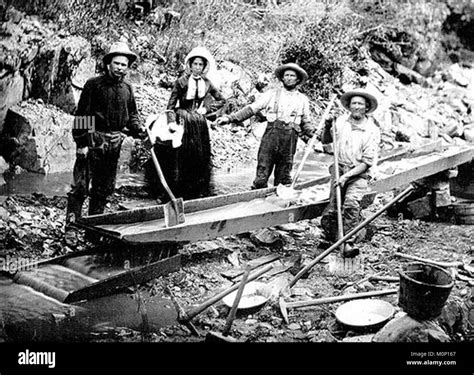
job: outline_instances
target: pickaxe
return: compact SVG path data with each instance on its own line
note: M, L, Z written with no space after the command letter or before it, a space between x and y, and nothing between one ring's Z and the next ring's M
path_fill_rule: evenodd
M351 294L340 296L330 297L311 300L304 301L290 302L285 302L283 297L279 297L279 303L280 311L284 319L287 324L289 323L288 314L288 309L301 307L321 305L322 304L331 303L350 300L357 299L386 295L398 293L398 289L388 289L386 290L376 291L360 293L356 294Z
M220 300L226 296L239 288L240 283L238 283L212 297L200 304L186 311L180 307L177 308L178 312L178 322L179 322L189 327L193 333L198 332L192 325L191 320L206 309ZM273 268L272 264L267 266L258 271L252 275L248 275L247 283L256 279ZM176 301L175 305L179 306Z

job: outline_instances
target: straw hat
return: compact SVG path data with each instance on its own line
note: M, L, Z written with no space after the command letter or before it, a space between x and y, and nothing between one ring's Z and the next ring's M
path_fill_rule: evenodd
M209 51L204 47L194 47L188 54L185 59L185 68L188 73L191 71L191 61L196 57L200 57L204 59L206 63L206 67L205 65L203 72L203 75L207 74L210 68L211 63L213 62L213 58Z
M303 84L308 78L308 74L305 70L295 63L287 63L276 68L275 72L275 76L281 81L286 70L291 70L295 72L298 76L300 80L299 84Z
M138 56L129 49L128 45L124 42L115 42L117 43L113 43L108 53L103 57L103 61L105 65L109 64L112 58L113 57L119 55L126 56L129 60L129 67L136 60Z
M349 110L351 98L355 96L359 96L365 98L367 103L367 114L374 112L378 106L378 102L376 98L365 90L363 89L354 89L356 90L349 91L343 94L340 99L341 103L345 108Z

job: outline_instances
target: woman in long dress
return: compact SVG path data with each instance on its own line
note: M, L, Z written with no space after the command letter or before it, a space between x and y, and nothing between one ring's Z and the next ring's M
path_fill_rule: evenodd
M211 158L211 149L209 131L206 116L223 106L225 102L224 98L220 92L205 75L209 70L212 57L204 47L196 47L185 58L185 72L175 83L167 107L167 119L169 127L183 126L184 130L181 147L174 148L159 143L155 145L155 151L159 160L168 183L175 196L188 200L203 197L210 194L210 183L212 167ZM214 98L213 102L209 100L210 96ZM167 199L166 195L162 195L163 199Z

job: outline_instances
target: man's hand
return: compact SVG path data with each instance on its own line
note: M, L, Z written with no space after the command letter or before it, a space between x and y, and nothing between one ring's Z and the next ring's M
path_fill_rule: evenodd
M313 150L317 153L324 153L324 151L323 146L321 142L318 142L313 145Z
M224 125L230 123L230 120L228 116L221 116L223 117L219 117L216 121L217 125Z
M76 153L77 156L86 157L88 152L88 148L87 146L82 148L77 148Z
M341 188L345 186L345 185L349 179L350 178L345 175L343 175L339 177L339 179L338 184L339 184Z

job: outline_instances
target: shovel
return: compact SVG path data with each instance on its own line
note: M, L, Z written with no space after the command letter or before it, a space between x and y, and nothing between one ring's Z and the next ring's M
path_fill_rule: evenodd
M314 145L316 142L319 133L320 132L316 131L311 139L308 143L306 147L305 152L301 160L297 170L293 178L290 186L287 186L280 184L277 187L276 192L278 196L284 199L294 199L298 196L294 188L301 172L308 157L312 150ZM336 98L336 94L333 94L330 99L330 100L323 115L320 120L319 125L317 129L321 129L328 116Z
M148 136L152 146L150 151L151 151L152 158L159 177L160 181L162 185L165 189L169 196L171 200L167 203L163 205L165 226L168 227L177 225L185 222L184 210L184 206L183 199L181 198L176 199L174 195L169 187L167 183L153 147L154 141L149 127L147 126L146 128Z
M332 128L333 138L333 144L334 166L334 170L336 186L335 185L336 203L337 214L338 236L338 240L344 237L343 228L343 224L341 202L342 198L341 197L341 188L339 184L339 180L340 176L339 172L338 151L335 124ZM341 244L341 250L344 246L344 243Z

